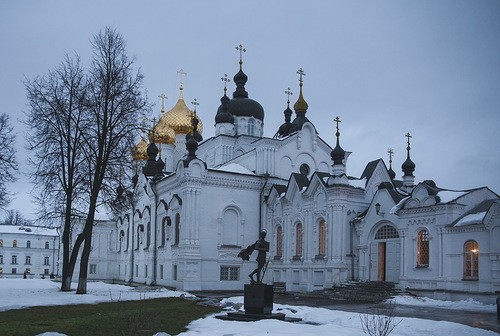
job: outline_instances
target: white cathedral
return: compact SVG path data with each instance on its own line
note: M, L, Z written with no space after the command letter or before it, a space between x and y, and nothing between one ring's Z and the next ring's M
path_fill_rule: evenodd
M410 137L408 133L407 160L402 164L403 180L397 180L390 160L388 169L382 158L369 162L360 177L346 175L349 153L342 149L337 118L336 144L334 149L322 139L306 116L308 107L303 95L302 71L300 69L300 92L293 111L288 107L284 112L285 120L273 137L263 136L264 109L258 102L249 98L245 88L247 77L241 67L234 77L236 88L231 99L224 94L215 117L215 137L202 140L202 120L186 106L181 85L178 101L167 113L162 105L162 116L148 134L149 144L143 137L131 153L140 170L133 179L134 190L125 191L121 188L116 202L117 216L112 223L96 225L89 277L94 278L160 285L188 291L207 290L241 290L249 280L248 274L256 267L256 253L245 263L237 256L240 251L257 240L260 231L266 230L270 248L264 282L283 282L289 291L312 291L349 281L384 281L397 283L404 288L428 290L485 293L500 291L500 197L487 187L458 191L443 189L430 180L416 183L414 175L415 165L410 158Z

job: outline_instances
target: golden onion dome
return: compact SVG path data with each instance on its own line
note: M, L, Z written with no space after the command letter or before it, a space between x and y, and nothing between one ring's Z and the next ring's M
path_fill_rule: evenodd
M146 160L148 159L147 150L148 145L145 139L141 137L141 139L137 145L132 148L132 156L133 160Z
M152 142L162 144L171 144L175 143L175 136L176 136L175 132L164 120L160 119L160 121L153 128L150 132L150 138Z
M176 134L191 134L192 128L192 118L195 114L187 106L182 96L182 90L181 94L175 106L170 110L160 117L160 120L158 124L164 125L168 125ZM197 130L201 135L203 128L203 126L200 118L196 115L198 122Z

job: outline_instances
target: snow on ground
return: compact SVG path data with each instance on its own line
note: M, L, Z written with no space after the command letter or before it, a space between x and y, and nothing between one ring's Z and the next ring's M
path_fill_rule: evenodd
M358 336L365 335L361 328L359 314L312 307L282 305L274 304L274 312L284 312L287 316L303 318L303 323L292 323L275 320L264 320L256 322L240 322L219 320L212 315L191 322L188 326L188 330L180 335L185 336L214 336L273 335ZM176 297L190 294L183 292L164 290L139 290L128 286L107 284L100 282L88 282L88 295L77 295L73 292L66 293L58 291L60 284L49 280L37 279L0 279L0 311L22 308L32 306L78 304L85 303L89 304L103 302L147 299L161 297ZM426 334L436 336L443 336L467 334L467 336L492 336L498 334L494 332L445 321L434 321L411 318L402 318L396 317L395 321L401 321L399 325L395 328L391 336L414 336ZM243 297L235 297L220 301L223 306L239 308L243 303ZM449 308L453 304L438 305L437 300L422 300L419 305ZM477 310L480 304L472 301L463 301L461 309ZM63 336L54 331L40 334L44 336ZM168 336L164 333L157 333L158 336ZM487 309L491 310L490 305L486 305Z
M102 302L121 301L148 299L163 297L178 297L182 295L194 296L185 292L172 291L164 289L142 291L129 286L107 284L102 282L88 282L87 291L87 295L76 295L75 291L69 292L60 292L60 283L51 281L46 279L21 279L0 279L0 311L25 308L32 306L64 305L77 304L93 304ZM76 290L77 283L73 283L72 288Z
M447 301L437 300L429 298L423 297L401 296L397 296L386 301L388 303L393 303L399 305L424 306L438 308L453 309L457 310L474 311L492 313L496 313L496 305L492 304L484 304L475 300L471 298L466 300L456 301Z

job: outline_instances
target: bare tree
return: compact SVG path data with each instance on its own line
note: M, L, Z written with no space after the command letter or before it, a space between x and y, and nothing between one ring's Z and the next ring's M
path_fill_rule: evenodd
M67 56L60 66L46 75L25 82L30 108L27 123L32 132L28 135L29 147L36 155L31 162L33 167L32 178L40 187L38 198L40 206L40 217L47 220L64 219L63 236L63 279L61 287L62 291L69 291L76 261L83 243L77 294L86 293L89 255L91 251L92 233L95 220L96 209L112 202L125 166L130 165L130 150L143 113L150 108L142 91L143 74L132 69L134 61L127 56L124 38L115 30L107 28L92 38L93 56L88 72L83 69L77 56L72 58ZM83 230L72 233L72 222L80 222L76 218L84 220ZM71 250L71 237L77 235Z
M28 147L34 154L34 158L30 160L31 174L32 181L38 186L36 198L40 207L38 213L39 219L49 222L63 220L62 232L63 254L61 291L70 291L71 281L76 259L82 240L78 238L72 250L70 241L72 222L75 217L83 217L88 204L88 193L85 188L86 173L88 169L84 155L82 136L82 130L89 126L85 118L85 110L82 104L86 86L85 75L78 56L71 57L66 55L64 61L54 70L43 76L39 76L32 80L26 80L25 85L30 108L26 123L29 129L27 137Z
M4 219L2 224L5 225L26 226L30 225L33 223L25 218L24 218L22 214L19 211L15 210L8 210L5 218Z
M393 304L389 304L387 307L375 309L372 314L359 314L360 319L362 327L364 333L370 336L388 336L393 331L396 326L400 324L402 320L397 321L395 320L394 311L395 308Z
M16 160L14 147L15 143L15 136L12 125L10 124L9 117L5 112L0 115L0 209L4 209L9 204L10 200L6 185L7 183L15 181L15 174L17 170L17 160Z
M128 57L124 38L115 30L108 27L93 37L92 43L93 51L92 65L89 72L88 87L85 98L87 118L94 123L84 131L85 151L88 167L88 188L90 195L88 213L83 231L84 243L81 259L77 294L86 293L87 285L88 261L91 249L93 227L96 210L100 204L110 202L114 193L119 177L123 171L123 165L130 161L130 151L134 142L134 137L139 126L138 122L145 111L149 109L146 98L142 91L143 76L139 70L133 71L134 60Z

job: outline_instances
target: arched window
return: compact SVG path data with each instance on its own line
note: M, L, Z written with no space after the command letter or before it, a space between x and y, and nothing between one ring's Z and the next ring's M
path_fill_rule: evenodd
M399 235L397 229L391 225L385 225L378 229L378 230L375 236L376 241L377 240L388 239L399 238Z
M248 135L254 135L255 124L255 120L253 119L249 119L247 127L248 127Z
M175 217L175 233L174 244L177 245L179 244L180 238L180 215L178 212Z
M239 218L238 212L234 209L229 208L225 210L222 216L222 232L221 239L222 237L221 245L226 246L239 246L238 240L239 230L238 226Z
M17 247L17 240L13 240L13 247Z
M29 239L26 243L26 248L31 248L31 242Z
M318 243L318 256L325 256L326 254L326 246L327 230L326 221L322 220L321 220L319 224L318 232L319 236Z
M473 280L477 280L479 276L479 246L477 242L473 240L469 240L464 245L464 279Z
M417 267L428 267L429 265L429 232L425 229L418 231L417 240Z
M277 227L276 232L276 257L277 257L281 258L283 253L283 230L281 225Z
M296 246L295 257L299 258L302 257L303 241L303 230L301 222L296 225Z

